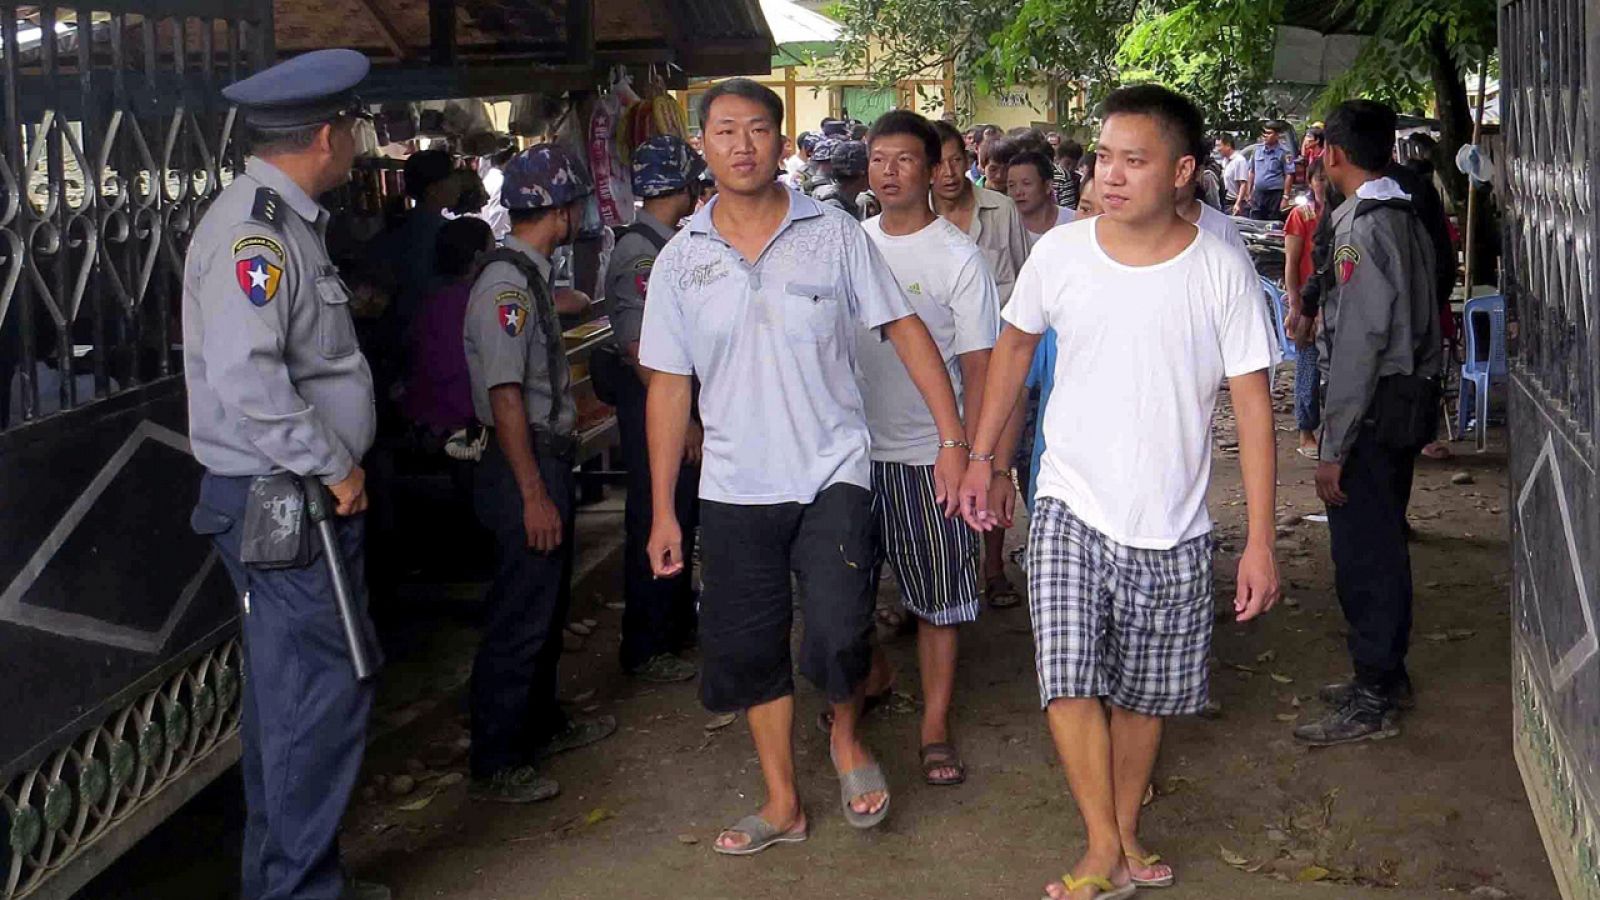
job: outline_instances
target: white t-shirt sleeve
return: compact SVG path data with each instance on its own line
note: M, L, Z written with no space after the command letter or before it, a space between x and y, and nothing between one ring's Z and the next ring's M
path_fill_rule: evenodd
M864 328L873 329L913 314L911 305L895 279L893 271L861 226L852 220L841 223L845 274L852 301L854 315Z
M957 271L951 289L951 307L954 323L954 340L950 351L955 355L990 349L995 345L1000 330L1000 306L998 289L985 261L979 252L971 252Z
M1232 378L1274 366L1280 359L1275 337L1267 316L1266 298L1254 270L1229 252L1223 261L1221 283L1223 287L1218 333L1225 377Z
M1046 287L1042 271L1045 267L1042 262L1045 256L1030 256L1018 276L1010 298L1001 313L1003 320L1024 332L1041 335L1050 325L1044 307Z
M645 304L639 351L640 364L656 371L687 376L693 372L692 343L683 303L683 292L679 289L676 270L679 256L669 246L659 255L652 269L649 302Z

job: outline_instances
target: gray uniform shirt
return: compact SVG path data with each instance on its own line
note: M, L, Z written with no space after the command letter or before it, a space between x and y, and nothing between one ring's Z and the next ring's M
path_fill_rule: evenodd
M194 233L185 262L182 303L185 369L192 450L197 460L214 474L243 477L285 470L335 483L345 478L372 444L376 427L372 375L358 347L346 289L328 255L324 240L328 213L281 171L261 159L250 158L244 172L218 194Z
M1442 351L1440 327L1433 293L1434 263L1432 246L1423 223L1410 209L1395 205L1358 212L1363 203L1410 199L1390 179L1371 181L1333 211L1334 249L1330 262L1334 278L1323 305L1323 332L1318 336L1319 368L1326 385L1320 458L1339 463L1347 457L1374 396L1379 377L1399 374L1436 375L1441 371Z
M549 283L551 261L515 236L508 236L503 245L528 257L545 280L543 288L535 290L516 266L506 261L493 261L479 274L472 287L466 312L464 339L475 414L484 426L495 426L488 390L504 384L521 384L527 420L534 429L564 435L574 432L577 415L570 389L570 371L564 350L551 354L549 341L559 344L562 337ZM556 370L551 377L552 354ZM554 425L551 420L552 405L555 410Z
M629 344L640 341L648 282L658 253L656 248L645 236L629 231L618 240L609 261L606 274L605 301L615 344L625 350ZM670 240L674 233L673 228L660 222L642 210L637 217L637 226L647 228L659 235L663 241Z

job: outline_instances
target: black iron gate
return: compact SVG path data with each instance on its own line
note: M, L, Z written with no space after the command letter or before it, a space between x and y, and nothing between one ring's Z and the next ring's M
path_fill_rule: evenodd
M239 164L232 113L218 96L220 86L259 67L273 49L271 0L97 0L63 8L0 3L0 526L0 900L65 896L236 758L239 685L232 593L211 549L186 527L199 470L188 452L179 356L178 289L188 238L210 200Z
M1505 149L1500 168L1500 189L1508 207L1505 223L1505 289L1518 331L1519 352L1512 363L1510 397L1515 743L1518 762L1563 895L1571 900L1600 898L1600 618L1596 560L1600 558L1600 485L1595 428L1600 409L1600 307L1597 303L1597 182L1590 154L1597 148L1596 68L1600 65L1600 24L1594 21L1595 4L1583 0L1511 0L1500 5L1501 96Z

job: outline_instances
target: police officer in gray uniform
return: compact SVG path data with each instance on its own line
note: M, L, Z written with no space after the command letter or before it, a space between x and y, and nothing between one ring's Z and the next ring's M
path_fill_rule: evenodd
M646 548L653 519L649 460L645 430L645 402L649 371L638 366L638 351L649 278L656 256L676 232L678 223L694 212L704 161L679 137L661 134L640 145L632 155L632 188L644 205L635 223L618 231L606 275L606 295L614 342L611 352L596 355L591 365L598 389L603 385L617 409L623 455L628 469L625 523L624 602L620 659L624 670L646 682L667 683L693 679L696 667L675 654L693 645L696 628L695 597L688 570L668 579L654 579ZM676 513L682 526L692 532L696 518L701 437L698 422L691 422L685 462L678 475Z
M492 435L474 477L474 499L480 520L495 536L498 564L486 598L484 636L474 663L470 690L473 792L476 798L523 803L553 798L560 787L533 768L534 757L591 744L616 730L614 717L569 721L557 702L557 668L570 596L575 489L576 417L570 374L551 284L551 254L576 237L592 185L583 167L559 146L541 143L513 157L505 167L501 201L508 208L511 228L502 248L491 254L472 288L465 318L464 339L475 413Z
M867 174L868 151L865 142L851 140L837 143L831 150L829 157L833 181L815 189L812 196L819 202L843 210L858 221L864 221L867 217L860 203L863 194L870 195Z
M374 441L375 415L371 372L358 348L346 290L323 242L329 215L314 198L348 181L355 153L354 120L363 113L352 90L368 71L368 60L353 50L324 50L298 56L225 88L222 95L242 108L254 149L244 171L215 198L191 240L183 277L182 316L192 452L206 470L191 525L211 538L241 598L244 653L242 765L247 811L242 858L242 896L247 900L381 900L390 894L381 886L346 881L339 864L336 833L361 766L373 687L357 681L345 643L327 560L310 549L298 479L322 482L335 497L336 537L369 646L373 646L362 581L365 496L361 459ZM278 554L269 539L279 529L302 537ZM267 506L259 499L270 485L291 486Z

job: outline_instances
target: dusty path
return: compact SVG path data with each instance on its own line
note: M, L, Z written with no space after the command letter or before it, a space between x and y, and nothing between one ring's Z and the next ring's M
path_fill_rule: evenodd
M903 696L867 730L894 787L894 811L882 830L859 834L842 822L824 737L812 723L821 700L802 688L796 735L803 789L813 821L812 840L745 860L716 857L708 848L718 830L757 806L761 781L742 721L712 731L691 685L650 689L625 680L616 670L615 567L605 566L586 582L573 615L600 623L583 648L565 656L566 693L582 707L617 714L623 731L605 743L550 763L565 792L553 802L525 808L473 804L453 773L462 772L459 678L473 639L465 612L435 615L409 631L419 651L392 676L385 703L390 732L372 748L368 797L352 813L345 843L356 871L395 886L397 898L688 898L797 897L1032 898L1073 859L1082 835L1037 707L1027 612L990 610L964 634L955 732L969 766L969 782L960 788L925 788L915 774L916 682L912 642L890 641ZM1282 529L1278 547L1288 602L1258 624L1218 623L1213 693L1224 705L1221 719L1175 721L1157 774L1161 795L1147 815L1146 840L1178 868L1180 886L1160 896L1210 898L1511 897L1550 900L1556 891L1511 757L1504 447L1476 456L1459 443L1455 462L1420 462L1414 504L1417 622L1411 665L1420 697L1398 740L1311 752L1289 739L1291 724L1319 711L1315 687L1346 672L1342 620L1332 593L1326 526L1305 521ZM232 848L224 826L235 813L202 807L91 887L90 897L215 898L230 890ZM1235 456L1218 453L1211 503L1224 549L1218 560L1218 596L1229 598L1243 515ZM1291 433L1280 432L1281 513L1316 513L1311 464L1293 454ZM375 782L407 771L408 762L422 784L401 798ZM1231 427L1224 412L1217 441L1226 447ZM1452 484L1459 472L1471 473L1473 484Z

